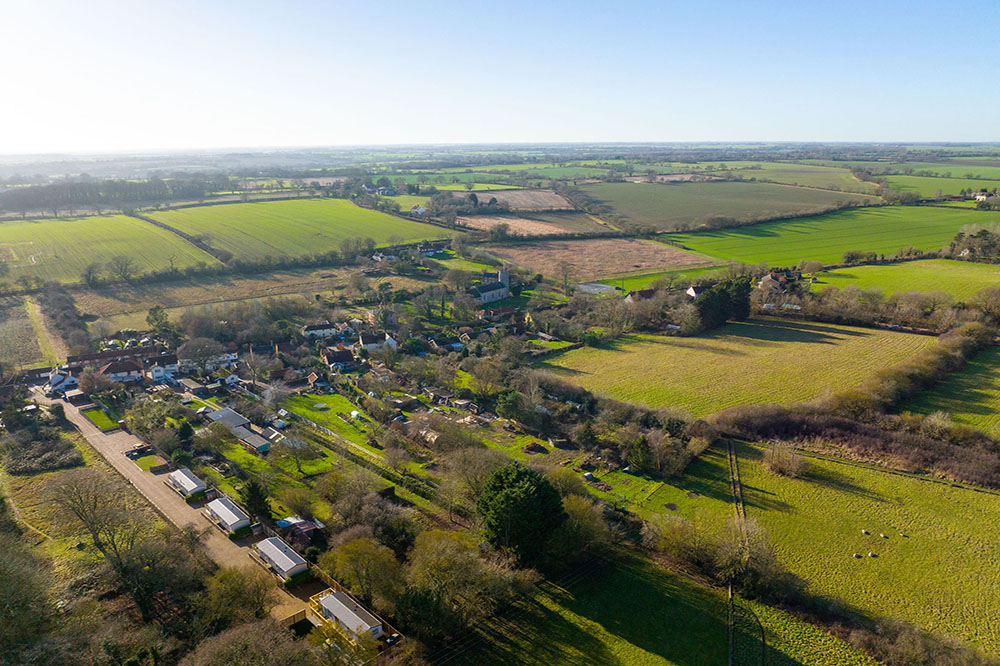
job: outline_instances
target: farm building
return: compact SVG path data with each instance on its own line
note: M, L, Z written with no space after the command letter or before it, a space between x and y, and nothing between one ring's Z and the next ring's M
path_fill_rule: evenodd
M307 570L308 564L305 559L297 553L279 537L270 537L254 544L254 549L259 557L270 569L274 573L282 579L286 579Z
M183 497L189 497L207 489L206 484L200 479L189 469L185 467L181 467L168 475L164 482L168 485Z
M234 532L242 528L250 525L250 517L232 501L227 497L220 497L208 503L204 512L207 517L226 532Z
M337 592L327 590L311 598L311 606L318 619L331 623L357 637L367 634L376 639L381 638L383 634L382 622L343 591Z

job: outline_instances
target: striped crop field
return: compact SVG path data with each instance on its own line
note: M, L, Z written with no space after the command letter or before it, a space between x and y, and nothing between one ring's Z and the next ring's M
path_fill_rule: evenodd
M121 215L14 221L0 222L0 261L9 267L9 279L14 280L22 276L36 277L46 281L77 282L86 266L93 263L104 264L120 254L132 257L140 272L168 268L172 257L175 267L181 269L203 262L207 264L218 263L214 258L182 238L145 221Z
M606 183L581 186L581 190L591 199L608 206L629 223L665 231L694 229L711 218L724 217L746 222L780 217L823 213L850 202L861 205L881 202L878 198L867 195L764 183L736 182L702 182L698 183L664 184L636 183Z
M184 233L203 237L211 248L230 252L237 258L260 260L265 257L291 257L322 253L340 249L341 241L351 238L371 238L378 244L446 238L455 234L445 229L359 207L344 199L305 199L195 207L150 214L153 218Z
M599 348L582 348L561 354L539 366L598 394L655 408L674 405L698 417L740 404L789 403L816 398L824 393L857 386L879 369L893 365L936 343L933 337L832 325L761 319L732 323L707 334L692 338L631 335Z
M795 265L801 260L816 260L828 264L841 262L844 252L854 250L871 251L889 256L909 246L924 250L936 250L946 246L964 225L1000 223L1000 213L936 207L890 206L884 207L846 210L808 218L770 222L742 227L684 234L670 234L670 240L694 251L721 259L756 264L764 261L773 266Z

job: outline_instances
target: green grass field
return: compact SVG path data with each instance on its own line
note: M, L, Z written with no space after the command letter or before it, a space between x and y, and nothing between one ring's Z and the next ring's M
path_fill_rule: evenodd
M392 238L408 241L449 237L452 233L444 229L358 207L343 199L307 199L187 208L151 214L155 219L188 234L205 236L210 247L229 251L240 258L259 259L268 256L297 256L339 250L341 241L348 238L373 238L377 244L385 244Z
M685 234L671 234L670 239L692 250L721 259L755 264L766 261L773 266L788 266L797 264L801 260L815 260L830 264L841 262L844 253L850 250L874 251L889 256L910 245L923 250L935 250L947 246L956 233L967 224L1000 223L1000 213L933 207L892 206L841 211L811 218L772 222L736 228Z
M738 404L788 403L815 398L826 391L844 389L859 385L876 370L898 362L937 342L933 337L803 322L758 319L730 324L701 336L689 338L634 335L620 339L600 348L580 348L555 357L540 366L599 394L652 407L676 406L698 417Z
M966 300L983 287L1000 285L1000 266L942 259L929 259L894 264L857 266L837 269L817 275L819 282L812 286L813 292L828 285L842 288L852 284L864 289L878 288L888 295L904 292L926 292L936 290L945 291L960 301Z
M620 556L602 570L563 586L547 583L533 600L521 602L468 637L465 651L446 651L431 662L437 665L452 664L554 666L716 666L727 662L726 604L722 594L627 554ZM876 664L846 644L783 612L753 604L745 604L758 615L767 635L766 662L772 666L840 666Z
M945 380L922 392L901 406L901 411L910 411L923 414L943 411L951 415L954 421L976 427L995 437L1000 437L1000 347L993 347L982 351L961 370L948 376Z
M851 168L855 166L871 169L878 175L883 171L903 175L908 175L904 172L926 172L937 177L954 178L967 178L971 176L975 179L987 179L1000 181L1000 166L978 165L963 163L957 157L954 161L942 162L908 162L902 163L871 161L852 161L804 160L805 163Z
M124 255L132 257L141 272L169 267L172 256L176 267L180 269L202 262L216 264L214 258L178 236L141 220L121 215L18 221L6 221L0 224L0 259L10 267L9 280L13 281L22 276L37 277L47 281L75 282L80 280L80 273L91 263L105 264L115 256Z
M102 408L98 407L80 410L92 423L103 431L114 429L118 427L117 422L109 417Z
M879 200L865 195L762 183L728 182L675 184L607 183L587 185L580 187L588 196L609 206L632 223L667 231L696 228L709 217L729 217L744 221L822 212L840 203L853 202L873 203Z
M991 190L1000 186L1000 182L987 180L956 178L922 177L917 176L898 175L885 177L891 189L902 191L911 191L919 193L923 197L935 197L939 191L944 195L957 195L962 189L971 189L978 191L983 188Z
M1000 628L995 621L995 611L1000 605L1000 536L994 528L1000 519L1000 496L946 483L936 483L849 463L813 459L807 476L799 480L769 473L760 461L761 451L742 446L740 470L747 515L755 518L767 529L780 560L790 571L808 581L813 591L834 596L869 614L885 617L898 616L931 631L957 636L993 653L1000 652Z

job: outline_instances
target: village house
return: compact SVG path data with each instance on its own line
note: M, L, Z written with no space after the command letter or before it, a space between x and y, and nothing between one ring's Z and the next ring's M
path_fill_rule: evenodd
M113 361L100 368L99 373L113 381L122 383L137 382L143 379L143 366L139 361L132 359Z
M710 286L702 285L693 285L686 290L685 294L691 298L694 299L701 295L702 293L710 288Z
M383 638L383 626L380 620L364 608L345 592L328 589L310 598L310 606L314 614L320 621L333 624L350 638L355 639L367 635L375 639Z
M468 289L467 293L473 297L477 303L481 305L505 299L510 296L509 281L509 272L503 268L494 273L484 273L483 278L481 283Z
M431 348L449 351L461 351L464 345L457 336L433 338L429 341Z
M256 543L253 547L256 554L270 570L282 580L286 580L308 569L308 562L281 539L277 537L270 537Z
M234 532L250 525L249 515L227 497L223 496L213 500L207 504L204 515L226 533Z
M371 353L379 349L386 346L394 350L398 348L398 344L395 339L387 333L379 335L375 334L359 334L358 347L366 350Z
M165 354L153 357L149 357L144 360L145 368L144 373L146 378L153 382L161 383L173 379L173 375L179 371L179 367L177 358L175 354Z
M353 369L356 365L356 361L353 354L350 350L343 348L333 348L327 347L321 351L321 356L330 369L342 371Z
M634 290L629 292L623 301L630 304L651 299L656 295L658 290L654 289L643 289L641 290Z
M189 469L185 467L181 467L168 475L164 481L165 483L181 496L186 498L206 490L207 488L206 484L200 479Z
M309 339L326 338L332 337L338 333L338 329L336 325L328 322L305 326L302 327L301 332L303 336Z
M411 215L422 216L426 213L426 209L422 206L418 204L416 204L411 207L410 212Z
M49 372L47 384L45 388L46 392L59 393L63 393L69 390L77 387L79 383L77 374L68 369L54 368Z

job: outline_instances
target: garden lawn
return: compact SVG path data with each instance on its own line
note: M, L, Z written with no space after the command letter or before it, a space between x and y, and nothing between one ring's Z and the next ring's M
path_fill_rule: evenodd
M721 591L712 590L630 555L621 555L601 569L563 587L547 582L533 600L524 601L474 631L479 640L461 655L445 650L432 664L468 663L483 666L517 664L529 666L716 666L727 662L726 604ZM768 640L767 663L776 666L809 665L838 666L875 664L846 644L782 612L750 605L762 620Z
M693 229L713 217L731 218L746 222L779 217L821 213L851 202L858 204L875 203L881 200L868 195L803 188L777 184L734 182L710 182L704 183L660 184L636 183L607 183L587 185L579 187L587 196L610 207L629 222L663 231Z
M107 415L101 407L95 407L93 408L85 409L81 411L92 423L103 431L118 428L118 424Z
M1000 522L1000 496L948 483L938 483L852 463L813 458L805 478L793 479L769 473L761 462L762 450L744 445L740 450L740 469L746 513L766 528L780 561L794 574L806 580L813 592L834 596L871 615L883 617L898 616L931 631L958 636L994 654L1000 653L1000 628L995 621L995 611L1000 605L1000 535L994 527Z
M901 406L901 410L925 414L942 411L950 415L954 421L977 427L993 437L1000 436L1000 347L991 347L980 352L961 370L951 374L931 388L923 391Z
M852 284L864 289L876 288L888 295L905 292L945 291L959 301L965 301L982 288L990 286L1000 286L1000 266L942 259L931 259L890 264L857 266L841 268L817 275L818 283L812 285L813 292L828 285L842 288Z
M448 230L362 208L342 199L305 199L195 207L152 213L152 217L181 232L204 237L211 247L231 252L236 258L258 260L267 257L292 257L322 253L340 249L342 240L371 238L378 244L387 244L390 240L409 241L445 238L455 235Z
M121 215L0 222L0 259L10 267L10 280L14 281L21 276L36 277L46 281L78 282L83 269L94 262L102 266L118 255L131 256L139 272L169 268L172 257L175 268L182 269L203 262L209 265L219 264L214 258L177 235L141 220Z
M694 338L629 335L597 348L583 348L559 354L539 366L598 394L655 408L670 406L681 408L698 417L740 404L789 403L815 398L825 392L855 387L877 371L910 357L937 342L933 337L880 330L766 319L756 319L731 324Z
M726 260L755 264L766 262L773 266L792 266L803 260L816 260L827 264L840 263L845 252L853 250L871 251L889 256L908 246L923 250L936 250L946 246L964 225L1000 223L1000 213L986 213L979 211L935 207L891 206L841 211L809 218L771 222L735 228L684 234L670 234L669 239L697 252Z

